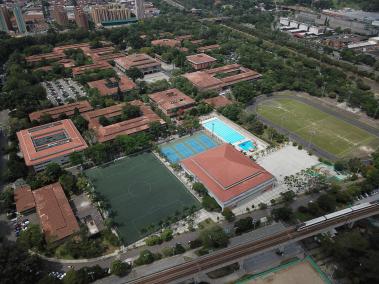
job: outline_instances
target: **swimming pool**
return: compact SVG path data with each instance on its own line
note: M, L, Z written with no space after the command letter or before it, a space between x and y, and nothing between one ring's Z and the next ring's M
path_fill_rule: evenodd
M228 143L233 144L240 141L245 140L246 138L238 132L229 126L219 119L218 118L214 118L214 119L209 120L202 123L202 124L209 132L213 133L225 142Z
M243 142L237 145L239 146L239 147L245 151L247 151L247 152L255 149L256 147L252 141L248 140L248 141Z

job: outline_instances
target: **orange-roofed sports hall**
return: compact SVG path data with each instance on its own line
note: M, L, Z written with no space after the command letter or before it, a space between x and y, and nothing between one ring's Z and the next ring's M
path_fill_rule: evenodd
M242 153L236 149L230 144L223 144L219 146L183 160L181 162L183 169L197 181L202 183L208 191L209 195L213 197L222 208L228 207L233 208L244 202L265 191L271 190L274 186L275 180L274 176L262 167L251 160Z

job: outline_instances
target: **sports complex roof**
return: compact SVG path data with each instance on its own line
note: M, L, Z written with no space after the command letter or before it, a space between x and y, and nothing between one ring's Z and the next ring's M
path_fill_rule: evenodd
M73 123L70 119L67 119L50 123L22 130L16 133L19 141L20 149L23 154L26 165L31 166L37 165L68 154L85 149L88 147L86 143Z
M260 186L261 185L275 178L270 173L237 150L231 144L223 144L181 161L182 166L196 177L220 202L224 203Z

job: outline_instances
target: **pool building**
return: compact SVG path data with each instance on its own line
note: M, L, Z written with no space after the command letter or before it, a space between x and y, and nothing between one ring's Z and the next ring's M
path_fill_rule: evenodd
M271 190L274 186L275 180L274 176L259 165L251 160L233 146L229 144L223 144L181 161L181 165L188 175L193 176L195 181L201 182L207 188L209 195L213 197L222 208L228 207L233 208L265 191Z
M256 145L254 141L250 140L238 131L217 117L213 117L202 122L202 126L213 136L215 136L223 142L231 144L237 148L246 152L251 152L256 149Z

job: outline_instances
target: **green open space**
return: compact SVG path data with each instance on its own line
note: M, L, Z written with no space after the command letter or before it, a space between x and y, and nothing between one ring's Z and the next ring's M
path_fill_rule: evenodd
M322 149L334 155L339 158L349 157L360 154L369 153L378 148L379 142L379 138L362 129L343 121L336 117L311 106L294 99L286 98L275 98L262 102L257 108L257 112L262 116L278 126L285 128Z
M168 217L175 215L187 208L194 206L199 206L198 202L179 180L151 153L143 153L133 157L128 157L102 167L98 167L90 169L85 172L94 187L110 204L112 209L115 213L114 219L118 225L118 232L120 236L125 244L130 244L144 237L146 233L142 232L143 229L153 224L156 226Z

